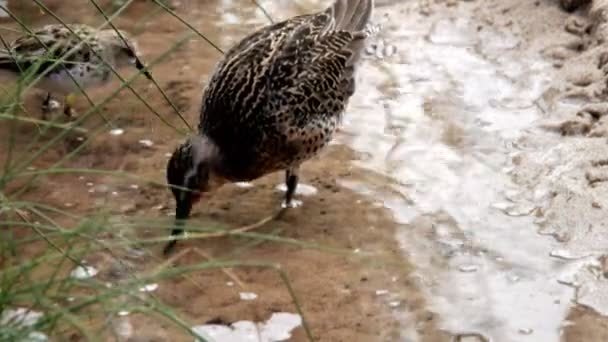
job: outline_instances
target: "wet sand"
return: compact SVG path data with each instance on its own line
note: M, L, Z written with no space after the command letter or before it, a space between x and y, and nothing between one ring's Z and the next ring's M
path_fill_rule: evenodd
M279 263L291 280L316 341L474 341L478 334L500 341L537 341L540 336L559 336L564 341L602 341L608 334L605 303L594 293L606 287L604 271L606 203L603 187L606 182L605 84L601 0L570 15L559 7L559 1L410 1L403 4L378 0L378 19L385 27L365 58L366 72L386 68L410 78L408 83L374 74L364 75L337 143L303 167L302 182L318 189L316 195L299 197L305 204L256 231L350 251L348 255L265 241L230 254L256 240L252 238L222 238L181 243L179 250L198 249L213 258L235 258ZM210 321L265 320L274 312L296 312L288 293L276 271L233 267L234 280L221 270L197 272L190 277L161 281L155 295L192 326ZM126 133L110 136L108 127L65 167L119 170L133 173L142 179L163 183L167 156L182 138L148 112L127 90L103 107L102 113ZM66 209L81 215L93 215L106 206L117 220L143 218L169 221L173 204L169 191L163 187L106 176L64 175L41 179L23 198ZM454 53L453 63L482 69L492 60L504 71L538 61L549 65L529 72L539 74L539 85L515 78L513 90L535 86L540 94L531 115L518 107L530 94L515 92L498 116L479 121L468 116L472 110L466 100L466 84L477 81L456 69L443 79L435 74L451 68L448 59L438 57L434 64L416 68L416 49L435 44L433 53ZM220 54L197 37L152 69L153 75L192 125L196 124L202 86ZM227 186L195 209L195 221L221 223L232 228L252 224L277 210L282 193L274 190L284 177L277 173L254 182L254 187ZM266 23L263 15L247 5L212 0L177 4L175 11L225 49L248 32ZM135 32L146 61L167 50L186 30L185 26L163 12L140 23L136 19L155 6L147 1L137 1L115 22L119 27ZM507 220L502 213L487 217L487 235L457 214L462 209L463 216L491 212L495 194L486 195L486 189L511 180L519 193L508 204L534 208L520 220ZM163 320L132 314L127 319L137 330L131 341L192 341ZM533 309L521 313L517 296L531 293L543 299L523 299L538 305L560 301L546 313L548 326L530 327L519 324ZM60 1L47 0L45 4L63 18L92 24L102 21L91 6L66 6ZM318 2L265 1L265 7L278 19L322 7ZM174 125L181 123L155 89L142 77L133 87ZM100 269L99 280L119 282L112 256L98 252L86 260ZM149 246L144 256L130 260L136 273L145 273L161 264L160 246ZM79 144L72 137L44 155L34 166L43 170ZM428 87L439 91L422 97L424 113L419 116L406 95ZM17 125L17 146L25 146L39 129L30 125ZM413 136L411 144L422 148L430 157L405 154L395 141ZM503 289L485 285L491 276L501 279L515 275L525 280ZM482 167L502 167L508 171L464 173L453 180L451 175L478 163ZM19 10L38 26L54 20L25 6ZM147 237L160 236L165 232L141 229L136 232L105 233L103 238L115 238L124 233ZM176 267L204 262L205 257L192 252L176 261ZM29 115L36 116L40 99L33 91L25 99ZM388 114L370 96L376 83L385 100ZM35 255L47 246L35 243L19 253L22 258ZM479 194L477 209L468 211L469 198L460 194ZM109 94L114 85L90 93L93 99ZM548 248L516 258L518 249ZM240 300L239 292L257 293L254 301ZM295 329L293 341L307 340L302 328ZM402 37L393 33L394 26L408 24ZM444 247L456 240L465 242L465 246L452 249ZM89 107L82 98L76 107L81 114ZM471 38L494 43L469 46ZM480 83L479 98L492 95ZM479 305L470 305L476 297L490 298ZM98 117L85 125L94 128L102 122ZM377 122L387 117L390 124L378 129ZM359 258L364 253L374 253L375 259ZM154 143L149 148L140 143L143 138ZM0 159L4 160L6 149L0 146ZM507 141L509 148L493 146ZM512 299L514 310L505 310ZM424 45L416 39L427 36Z

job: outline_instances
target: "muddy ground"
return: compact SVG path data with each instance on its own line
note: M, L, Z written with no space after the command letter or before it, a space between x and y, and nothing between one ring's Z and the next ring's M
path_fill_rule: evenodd
M606 48L603 30L607 17L602 0L583 6L572 14L562 10L557 0L415 1L397 2L377 0L378 14L395 23L434 22L447 18L469 17L479 24L471 29L516 33L523 43L510 48L536 53L552 65L554 77L538 101L544 116L537 121L540 130L520 137L519 144L529 147L513 158L515 182L527 188L533 198L540 188L544 194L535 210L539 222L530 228L558 241L577 261L583 252L587 266L577 271L573 280L564 284L579 289L562 324L561 341L602 341L608 338L608 324L601 300L587 294L607 284L600 271L606 246L600 238L605 229L608 201L603 190L606 178L606 86L605 80ZM352 251L350 256L279 243L263 242L238 252L239 259L278 262L290 277L314 336L317 341L465 341L484 340L475 332L446 330L442 319L429 304L427 285L395 237L400 227L393 212L383 205L381 196L367 196L342 185L346 183L366 183L380 189L396 180L355 165L370 157L342 143L330 146L323 154L303 166L301 182L314 186L319 192L312 196L299 195L305 204L257 231ZM274 312L296 312L285 287L275 271L247 268L233 268L234 278L219 270L197 272L190 277L162 281L155 294L164 304L172 306L192 327L209 321L266 320ZM128 91L123 91L100 111L115 127L124 129L124 135L112 136L108 126L64 166L125 171L162 185L167 156L183 137L154 117L147 108ZM83 216L99 214L99 208L107 208L115 219L144 218L169 222L173 204L168 189L145 182L86 174L53 176L40 179L22 198L55 206ZM196 125L201 92L208 74L221 55L199 38L194 38L152 69L153 75L191 124ZM218 222L233 228L259 221L277 209L282 195L274 189L284 176L276 173L255 182L253 187L226 186L207 202L195 207L195 220ZM174 1L175 11L224 49L266 21L247 0L231 7L218 0ZM149 17L142 15L156 8L152 1L136 1L114 22L120 27L135 34L147 62L165 51L188 30L179 21L163 11ZM135 314L127 317L136 330L130 341L189 341L193 338L177 332L168 322ZM64 1L46 0L46 6L68 22L98 23L102 20L91 5L84 1L67 5ZM180 249L196 248L212 258L231 256L230 252L251 242L245 238L222 238L182 243ZM183 127L169 106L146 80L138 78L133 87L172 124ZM275 19L322 7L319 3L278 1L266 5ZM78 137L70 137L36 160L34 167L43 170L79 145ZM114 260L106 252L88 256L87 262L101 269L98 279L118 282ZM130 261L135 272L143 273L161 264L160 245L145 246L146 255ZM11 8L35 27L55 21L23 1ZM17 150L38 134L39 128L30 124L2 125L0 136L6 136L8 128L17 131ZM41 95L33 91L23 99L29 115L36 118ZM180 266L201 262L202 256L192 252L175 262ZM40 242L18 252L23 259L47 247ZM89 92L94 102L115 89L117 82L106 88ZM443 138L456 147L464 144L456 133L449 129ZM357 258L355 250L375 253L382 261ZM255 292L259 297L252 302L239 299L239 292ZM97 128L103 121L98 116L84 124L89 129ZM293 341L307 340L301 327L294 331ZM87 101L81 98L76 109L81 113L88 109ZM140 233L148 237L165 233L152 230ZM0 146L0 159L4 160L7 152L4 144ZM141 145L142 138L152 140L153 146ZM17 28L8 18L1 26ZM390 296L376 294L377 290L389 290ZM400 49L395 53L407 57L409 51ZM111 8L110 1L101 1L104 8ZM561 158L549 159L549 153L558 154ZM528 331L522 329L521 338L528 338ZM15 36L2 30L2 38ZM110 328L103 331L113 341ZM103 238L121 234L109 232ZM57 217L65 225L71 221ZM51 138L50 133L37 146Z

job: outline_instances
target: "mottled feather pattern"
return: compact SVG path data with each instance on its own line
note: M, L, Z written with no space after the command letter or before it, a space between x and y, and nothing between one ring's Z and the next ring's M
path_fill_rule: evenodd
M10 50L0 53L0 69L4 69L19 73L24 71L35 65L40 65L35 72L40 73L52 67L40 85L50 91L70 92L78 89L74 84L67 72L71 74L82 87L96 86L107 82L111 76L111 69L101 61L108 63L115 66L117 52L124 47L123 43L115 34L113 30L99 31L89 26L76 24L68 25L70 29L59 24L45 26L29 34L16 39L10 46ZM58 59L62 61L54 65Z
M199 130L201 134L209 137L220 147L224 159L222 172L229 180L253 179L270 172L296 166L314 155L330 141L337 128L348 100L355 90L354 63L359 52L361 43L368 35L362 30L337 30L336 18L331 8L316 14L299 16L267 27L247 37L228 51L222 62L218 64L204 93Z
M17 39L12 45L9 60L4 60L0 62L13 62L16 60L21 67L26 69L39 61L40 58L46 57L50 60L44 63L41 70L44 70L45 64L52 65L56 59L58 59L72 51L70 55L65 58L65 65L71 67L78 64L95 62L99 61L91 51L91 49L95 49L98 53L102 53L100 45L93 39L94 33L91 28L81 25L72 25L70 26L79 37L89 44L88 45L82 44L79 39L63 26L55 25L48 25L38 30L34 31L32 35L24 36ZM81 46L75 49L78 44ZM60 63L59 67L64 67Z
M319 13L295 17L266 27L246 37L227 52L223 59L216 67L203 94L198 134L190 137L175 150L167 166L167 179L169 184L187 188L183 190L172 187L176 203L176 223L170 235L175 236L183 232L183 224L190 215L193 205L202 198L202 193L211 192L229 182L250 181L275 171L284 170L286 187L284 207L292 207L296 205L293 199L298 182L300 164L313 156L330 141L338 126L348 101L355 89L354 70L367 33L363 31L371 16L374 0L336 0L332 6ZM162 252L168 255L177 242L171 239Z

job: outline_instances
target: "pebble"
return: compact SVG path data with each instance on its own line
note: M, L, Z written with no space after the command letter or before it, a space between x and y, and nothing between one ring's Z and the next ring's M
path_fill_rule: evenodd
M459 269L461 272L470 273L475 272L478 270L478 266L474 265L463 265L459 267Z
M115 128L117 129L112 129L110 132L111 135L118 136L123 134L124 132L124 130L119 128Z
M533 329L527 328L522 328L518 330L519 333L525 335L529 335L533 333Z
M140 292L152 292L158 289L159 285L155 283L151 283L153 284L148 284L144 286L139 289Z
M94 277L98 272L98 271L95 267L91 266L78 266L70 273L71 277L77 279L86 279Z
M375 292L376 296L382 296L387 294L390 292L387 290L384 289L380 290L376 290Z
M548 254L552 257L557 258L564 260L573 260L582 259L588 257L592 255L593 254L589 253L578 255L574 254L567 250L561 249L557 250L553 250Z
M258 297L257 294L249 292L241 292L239 295L241 300L248 300L246 301L254 300Z
M151 140L147 139L143 139L139 140L139 143L144 146L146 147L150 147L154 145L154 144Z

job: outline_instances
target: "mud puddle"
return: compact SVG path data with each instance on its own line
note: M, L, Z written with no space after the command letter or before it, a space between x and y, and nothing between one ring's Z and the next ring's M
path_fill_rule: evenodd
M521 153L529 147L521 144L522 137L550 134L537 129L536 121L543 115L538 101L556 71L526 44L516 25L502 31L473 18L472 6L465 5L428 17L413 13L411 4L383 6L376 12L383 29L368 50L368 57L362 68L357 96L352 100L340 141L360 152L363 158L357 165L385 174L395 181L391 184L373 184L361 182L341 182L346 186L373 197L392 210L401 227L397 235L406 258L415 265L421 286L426 291L431 311L440 314L440 328L455 334L479 334L494 341L558 341L562 319L566 316L573 290L558 283L563 266L549 255L560 246L557 241L538 234L535 223L536 201L546 194L536 193L536 198L524 199L522 194L531 192L513 182L511 173Z

